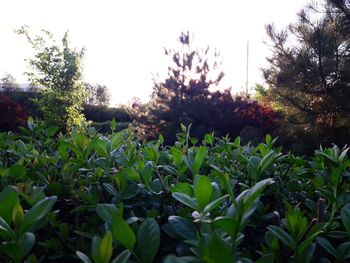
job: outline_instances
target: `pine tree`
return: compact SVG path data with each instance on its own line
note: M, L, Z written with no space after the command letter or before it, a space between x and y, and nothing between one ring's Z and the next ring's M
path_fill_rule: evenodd
M139 134L144 138L154 138L160 133L165 134L168 141L174 141L176 135L180 130L180 124L188 125L192 123L192 132L193 136L198 137L202 136L205 132L217 132L218 135L224 135L234 130L233 124L228 124L227 120L233 115L233 100L229 89L222 91L215 91L224 75L219 69L220 61L220 55L217 51L211 52L209 48L204 49L192 48L190 35L187 31L179 36L180 50L170 49L165 49L165 54L172 59L173 65L168 67L168 77L164 80L155 80L152 96L150 102L146 105L136 105L134 111L135 125Z
M348 28L344 18L348 17L335 5L328 2L322 6L310 6L302 10L298 15L298 22L289 26L286 30L278 32L273 25L266 26L267 33L272 42L273 55L268 60L270 66L262 71L276 101L284 105L284 112L290 125L289 133L301 133L305 136L313 137L317 144L334 142L340 144L345 142L347 137L350 133L350 102L350 37Z

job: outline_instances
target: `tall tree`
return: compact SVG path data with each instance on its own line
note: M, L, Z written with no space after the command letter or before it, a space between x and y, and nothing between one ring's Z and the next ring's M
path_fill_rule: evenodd
M82 73L82 61L84 54L84 49L76 50L70 46L68 34L66 32L63 37L60 44L54 40L52 34L47 31L42 31L42 35L31 36L26 27L22 27L17 33L25 35L29 43L36 52L35 57L28 60L31 71L26 73L30 82L43 87L40 91L43 95L38 98L38 105L43 114L45 123L59 127L66 132L72 129L74 126L81 127L85 127L85 117L81 113L88 94L84 85Z
M291 25L285 30L278 32L273 25L266 25L267 33L271 40L273 54L268 60L270 66L262 71L276 101L284 105L284 112L288 120L292 124L292 132L298 131L315 138L318 144L331 142L344 143L350 127L350 55L350 35L343 19L344 12L328 2L321 6L308 6L298 13L298 22ZM324 140L319 141L320 137Z
M180 123L187 125L192 123L192 130L194 134L217 130L215 129L214 120L210 115L215 113L212 112L213 100L222 101L222 106L227 101L233 101L229 91L212 93L209 89L218 85L224 74L218 70L219 62L218 64L219 54L216 52L210 52L209 48L204 49L194 48L190 45L190 34L187 32L180 35L179 39L180 49L165 49L165 54L172 59L172 65L168 67L168 77L164 80L155 78L152 96L150 101L147 106L136 106L136 113L134 116L138 132L148 138L156 137L158 133L166 134L166 138L170 141L175 140L176 133L180 131ZM216 123L218 128L220 120L219 114L233 109L223 107L221 112L217 113ZM209 73L213 73L217 70L210 79Z
M5 91L15 91L20 89L19 84L17 84L16 80L11 74L7 73L0 79L0 87Z
M328 0L328 4L332 7L334 12L338 13L338 14L340 17L341 20L342 18L344 23L346 20L349 26L350 18L350 1L348 0Z
M105 106L109 104L110 98L111 96L108 89L105 85L96 84L92 85L93 84L86 83L85 86L89 93L89 98L88 96L87 104L92 105L97 105L101 106L105 105Z

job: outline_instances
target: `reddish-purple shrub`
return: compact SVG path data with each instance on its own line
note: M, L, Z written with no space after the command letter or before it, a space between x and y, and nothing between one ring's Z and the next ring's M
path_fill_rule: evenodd
M0 131L16 131L19 126L27 125L26 124L28 118L28 114L27 113L18 102L13 101L12 99L4 95L0 95Z
M260 138L264 135L268 133L273 133L279 125L281 118L279 113L275 111L267 104L261 104L256 101L239 98L233 98L229 90L221 92L209 93L201 97L189 97L180 103L170 99L164 107L160 107L163 104L150 102L151 106L145 105L138 105L134 107L133 117L136 123L140 137L144 139L156 139L159 133L163 134L168 143L173 143L176 138L176 133L180 132L180 123L187 125L192 124L191 136L201 139L205 133L214 132L216 136L224 136L228 133L232 138L240 135L241 131L247 127L252 128L258 133ZM259 138L253 138L258 140Z
M236 99L235 102L235 111L236 115L235 118L242 124L239 126L251 126L256 127L261 129L263 134L269 133L273 133L280 124L281 120L281 116L279 112L275 111L268 103L264 102L265 103L260 103L254 100Z

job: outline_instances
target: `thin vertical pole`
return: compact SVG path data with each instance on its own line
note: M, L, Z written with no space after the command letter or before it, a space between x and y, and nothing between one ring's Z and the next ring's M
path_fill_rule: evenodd
M246 53L247 55L246 60L247 58L246 63L246 96L248 99L249 92L248 87L249 81L248 83L249 79L249 41L247 41L247 49Z

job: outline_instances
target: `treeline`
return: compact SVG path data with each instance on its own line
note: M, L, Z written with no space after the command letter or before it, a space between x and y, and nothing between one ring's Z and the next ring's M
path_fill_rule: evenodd
M0 120L0 131L9 131L7 130L17 131L18 126L25 126L29 115L39 119L43 117L41 112L35 102L40 96L40 91L24 91L20 89L12 90L4 90L0 91L0 98L1 104L0 111L1 115ZM118 120L122 127L126 128L132 120L127 107L109 107L107 103L89 103L90 100L84 104L82 113L83 113L87 121L92 122L92 125L98 127L103 132L110 130L110 121L114 119ZM101 98L94 96L95 101Z
M282 31L276 30L274 25L267 25L266 30L271 42L272 55L268 59L269 64L263 71L267 85L256 85L256 95L233 96L229 87L223 87L221 81L225 74L220 69L220 54L214 49L193 47L190 33L182 33L179 38L179 49L165 49L165 55L172 59L166 79L155 79L151 98L146 104L135 101L129 108L113 109L104 106L109 100L108 94L102 94L106 87L84 85L80 65L85 50L77 50L70 47L67 34L63 39L61 44L48 45L46 39L52 37L47 35L31 37L27 28L22 28L19 33L26 36L37 52L34 58L29 60L32 71L27 75L30 81L43 87L35 104L37 116L42 117L46 124L57 126L64 132L71 130L73 126L86 127L86 120L94 120L104 132L109 130L109 121L113 118L122 123L131 123L130 127L134 130L141 140L155 139L162 133L167 143L173 143L182 127L191 125L191 136L200 140L206 133L211 132L218 136L227 136L234 137L238 135L247 142L257 143L268 133L279 137L279 143L296 152L308 153L321 144L326 145L335 143L341 146L349 142L350 130L350 9L347 1L337 0L328 0L321 3L310 4L299 12L298 21ZM89 106L96 103L101 106Z

